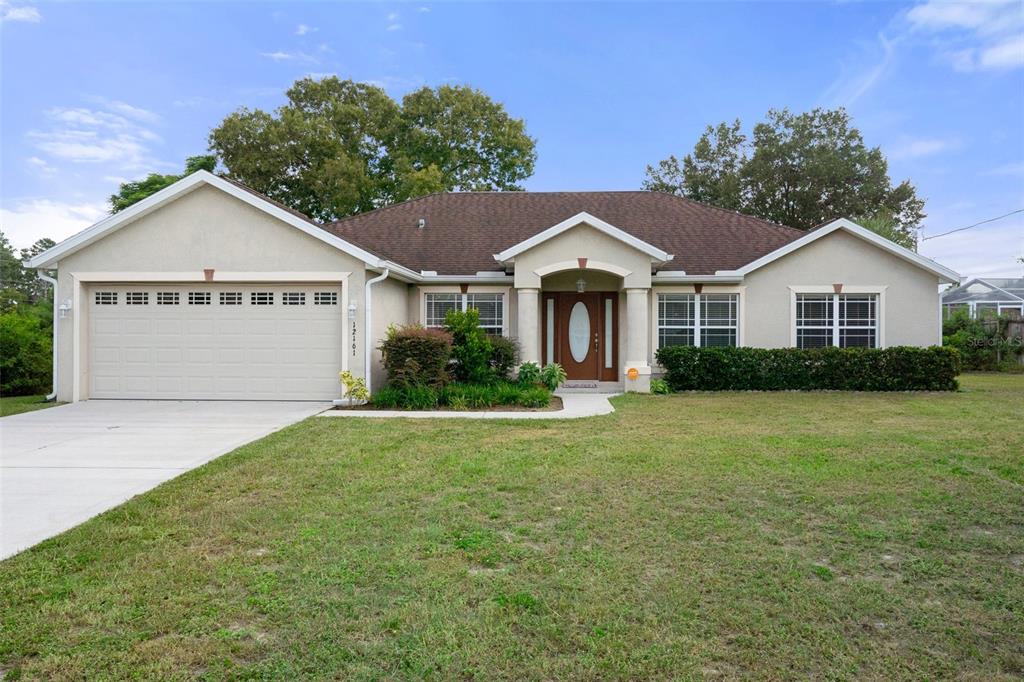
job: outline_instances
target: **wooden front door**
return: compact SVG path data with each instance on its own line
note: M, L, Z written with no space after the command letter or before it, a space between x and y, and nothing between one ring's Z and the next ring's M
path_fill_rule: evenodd
M614 292L577 293L571 292L553 292L544 294L542 337L544 363L557 362L561 364L570 380L590 380L617 381L617 312L618 294Z

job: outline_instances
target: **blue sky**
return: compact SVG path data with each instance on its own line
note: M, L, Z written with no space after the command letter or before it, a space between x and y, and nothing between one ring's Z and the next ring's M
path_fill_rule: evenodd
M705 125L739 117L748 129L772 107L805 110L818 106L847 106L870 145L880 145L889 158L893 180L911 179L928 202L924 237L1024 208L1024 2L902 4L869 2L621 4L303 3L47 3L0 1L2 174L0 226L19 247L45 235L59 240L99 219L118 182L154 171L177 172L186 156L205 152L207 131L238 106L274 109L290 83L301 76L328 74L377 83L396 98L424 84L463 83L482 89L527 122L528 132L538 139L536 173L526 184L532 190L639 188L647 164L689 151ZM967 275L1020 276L1015 258L1024 255L1024 212L956 235L922 241L921 252Z

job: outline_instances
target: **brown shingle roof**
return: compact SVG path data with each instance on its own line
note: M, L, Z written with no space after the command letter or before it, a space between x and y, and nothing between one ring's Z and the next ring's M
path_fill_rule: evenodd
M802 231L664 193L641 191L597 192L477 192L433 194L331 223L323 227L344 239L406 267L452 275L502 270L492 256L580 212L587 212L675 256L663 269L684 270L689 274L712 274L717 270L734 270L806 234ZM427 222L423 230L416 227L421 218Z

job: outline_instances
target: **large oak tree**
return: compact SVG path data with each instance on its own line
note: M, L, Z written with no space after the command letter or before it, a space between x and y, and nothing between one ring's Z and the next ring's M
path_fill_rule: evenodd
M911 246L915 229L925 216L923 200L917 197L915 187L907 180L894 186L889 178L887 162L879 147L869 148L844 109L832 110L815 109L798 115L786 110L770 110L765 121L755 125L750 139L741 130L740 121L708 127L681 163L674 155L648 168L644 188L665 191L806 230L838 217L870 218L873 225L888 224L900 243Z
M272 113L241 107L210 132L209 144L231 177L315 219L326 221L436 191L467 190L519 190L521 181L532 174L535 160L535 141L526 134L524 121L510 117L503 106L478 90L462 86L425 87L408 94L399 104L377 86L330 77L319 80L308 78L297 81L287 92L288 102Z

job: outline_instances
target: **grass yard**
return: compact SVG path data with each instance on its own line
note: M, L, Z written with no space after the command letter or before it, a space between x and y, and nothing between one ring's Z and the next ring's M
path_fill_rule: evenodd
M613 415L572 422L310 419L213 462L0 565L0 665L5 679L443 678L565 679L810 678L845 679L1020 679L1024 665L1024 376L971 375L958 394L735 393L621 397Z
M57 402L44 402L45 396L39 395L34 396L14 396L0 397L0 417L3 417L47 408L62 404Z

